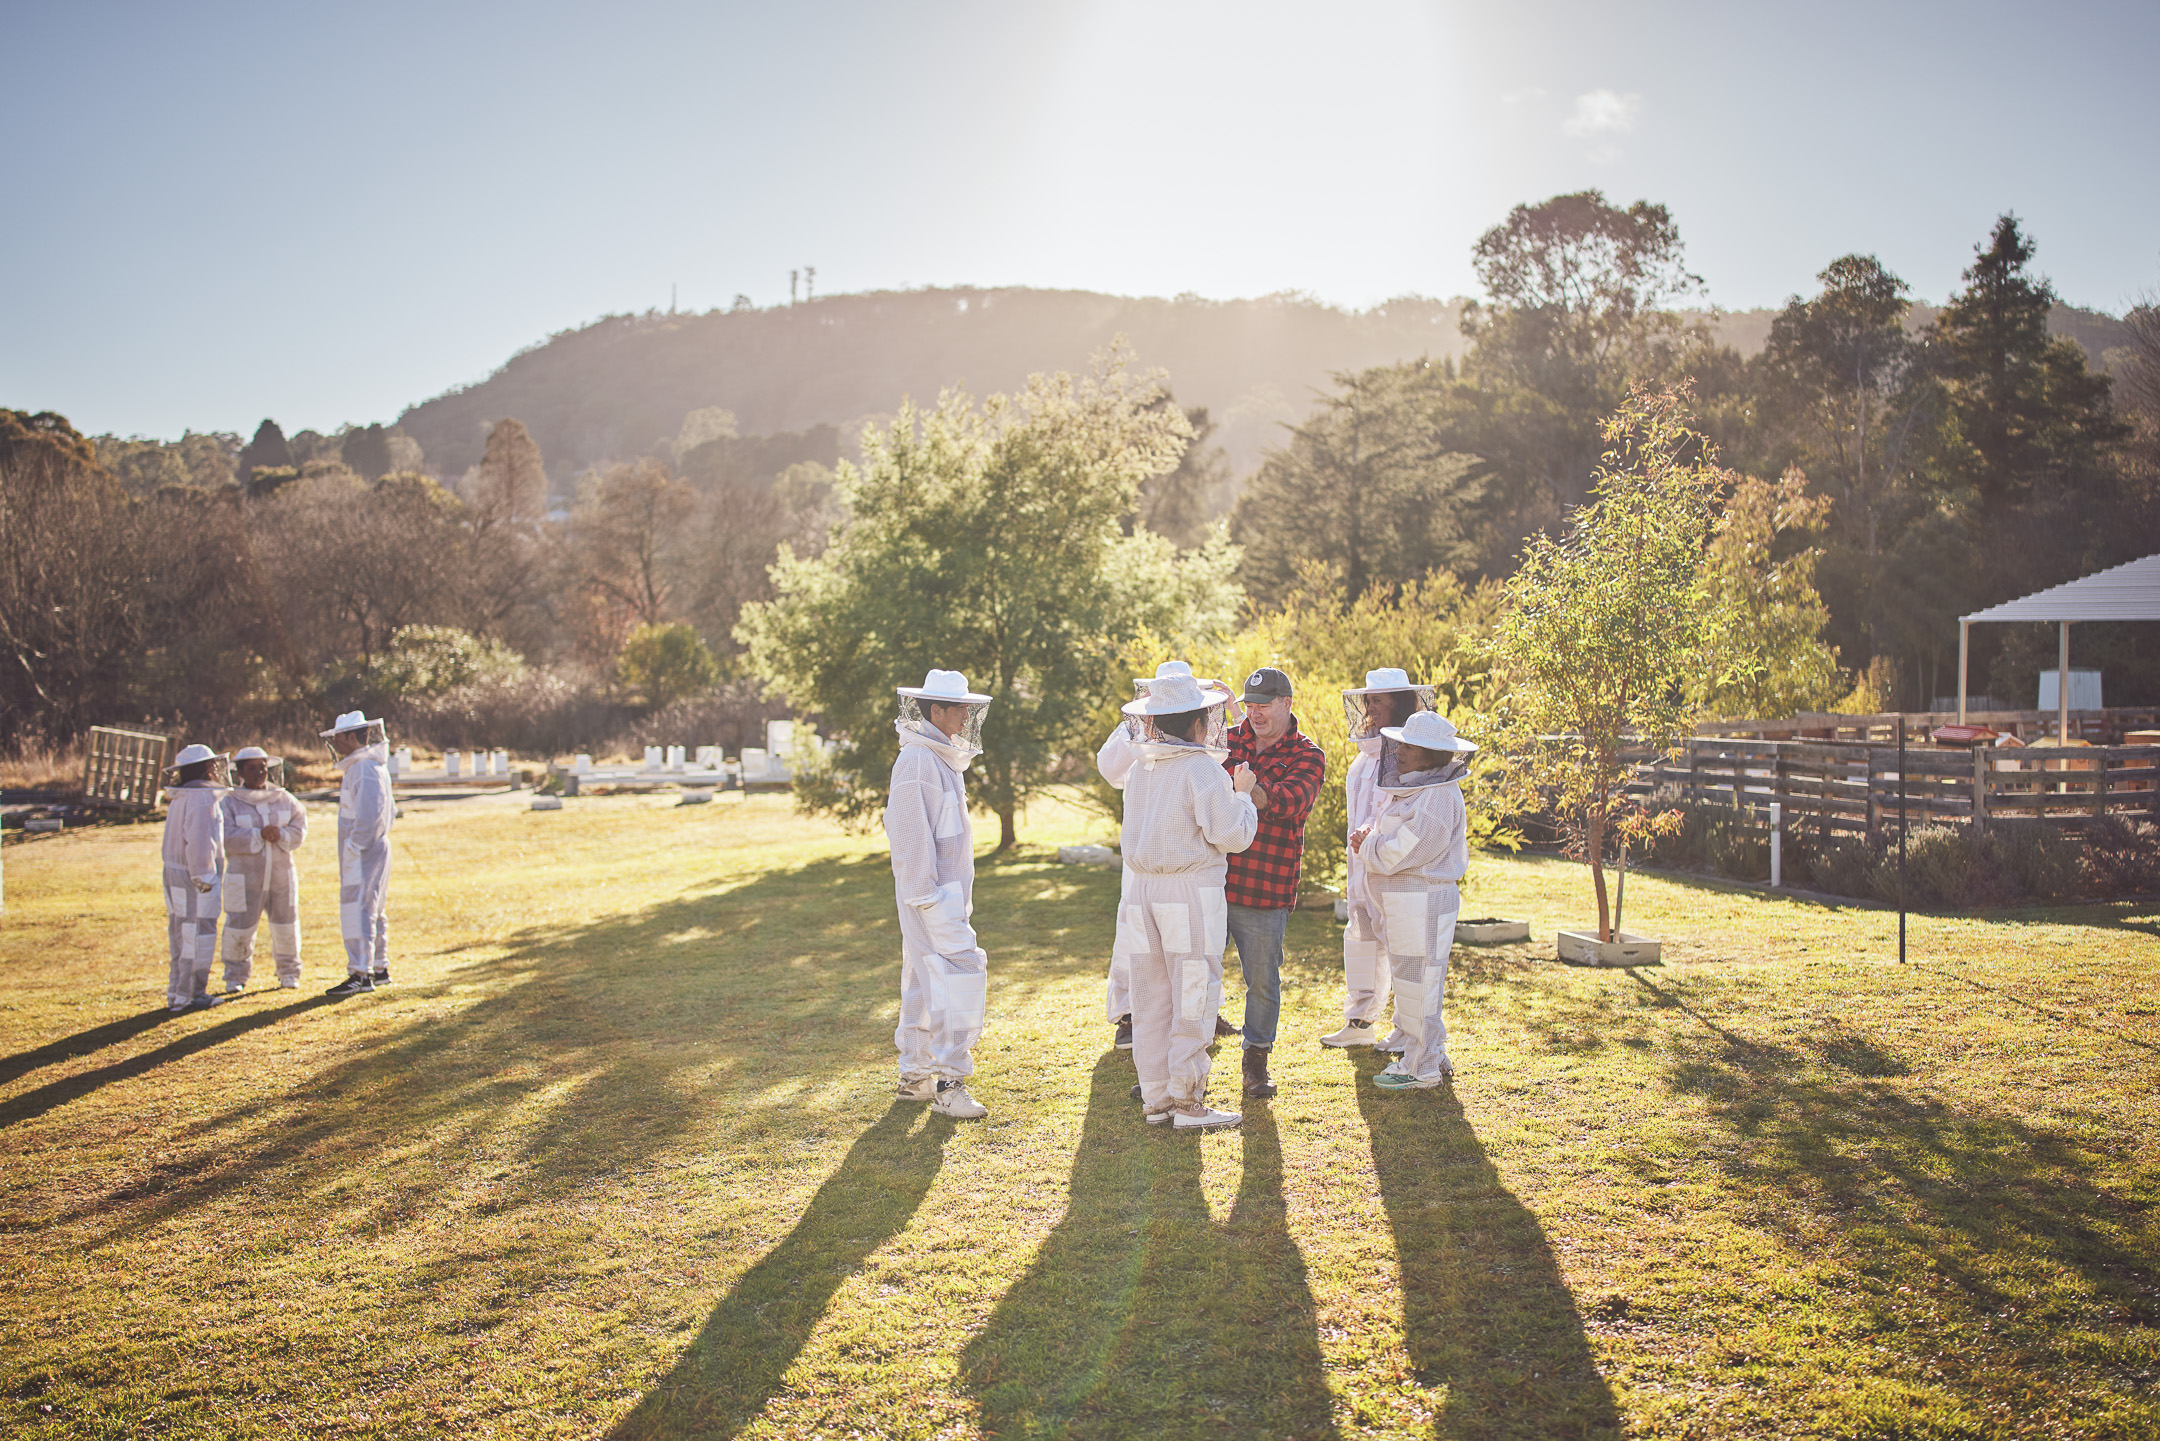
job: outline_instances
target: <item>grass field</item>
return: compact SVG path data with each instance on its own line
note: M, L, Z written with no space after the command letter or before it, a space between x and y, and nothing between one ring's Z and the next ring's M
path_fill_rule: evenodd
M306 987L261 990L210 1012L167 1019L155 827L106 827L8 846L0 936L0 1431L23 1436L1497 1436L2154 1437L2160 1424L2160 907L2119 906L1913 922L1911 966L1896 965L1895 916L1634 876L1629 926L1668 941L1664 968L1604 973L1545 964L1553 930L1588 911L1581 869L1548 860L1479 860L1468 908L1532 919L1539 946L1457 951L1448 1014L1460 1079L1452 1092L1377 1093L1372 1059L1311 1044L1339 1018L1338 929L1310 912L1293 919L1277 1096L1228 1133L1177 1136L1143 1126L1100 1010L1116 873L1049 863L1086 823L1054 807L1030 816L1020 853L982 867L976 913L994 968L978 1086L991 1119L958 1126L890 1095L898 962L889 875L879 844L790 816L781 797L682 808L650 796L576 800L552 814L495 802L408 803L392 883L394 990L334 1005L317 994L341 970L327 811L303 860Z

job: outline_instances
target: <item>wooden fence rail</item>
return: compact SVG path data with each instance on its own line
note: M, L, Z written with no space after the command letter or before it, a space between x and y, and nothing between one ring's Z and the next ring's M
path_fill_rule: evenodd
M1779 803L1787 823L1814 821L1826 829L1874 837L1897 822L1900 788L1897 746L1880 744L1695 738L1671 758L1642 758L1632 792L1642 798L1728 808L1766 826L1770 804ZM2160 824L2160 746L1977 748L1971 750L1907 745L1902 783L1908 824L1953 820L1986 826L1994 820L2033 819L2069 823L2106 815Z
M1953 711L1865 714L1808 713L1779 720L1721 720L1701 722L1695 729L1696 736L1707 738L1886 743L1894 747L1901 729L1910 742L1927 743L1936 727L1958 723L1959 716ZM2133 733L2160 729L2160 708L2112 707L2103 710L2070 711L2071 738L2098 744L2136 743ZM1990 711L1968 711L1964 721L2031 741L2056 735L2058 716L2053 710Z

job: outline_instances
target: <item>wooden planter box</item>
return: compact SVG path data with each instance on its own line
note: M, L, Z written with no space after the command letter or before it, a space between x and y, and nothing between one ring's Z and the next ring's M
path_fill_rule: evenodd
M1530 927L1528 922L1483 918L1458 921L1454 933L1456 939L1469 944L1488 945L1530 940Z
M1661 964L1661 943L1623 931L1617 932L1613 941L1600 943L1594 932L1580 933L1561 931L1558 935L1558 957L1560 961L1586 965L1623 967Z

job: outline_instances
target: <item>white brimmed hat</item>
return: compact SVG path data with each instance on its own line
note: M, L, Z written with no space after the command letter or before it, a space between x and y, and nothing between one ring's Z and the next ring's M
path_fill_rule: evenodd
M1388 739L1429 750L1471 753L1478 749L1477 745L1461 738L1452 722L1434 712L1417 712L1403 726L1382 727L1381 734Z
M1418 689L1402 668L1388 667L1367 671L1364 686L1346 689L1342 694L1353 695Z
M183 748L172 763L173 767L180 767L216 759L218 754L205 744L193 743Z
M1227 690L1211 695L1189 674L1163 676L1152 682L1146 695L1126 704L1121 708L1123 713L1134 716L1176 714L1199 710L1228 703Z
M1181 660L1166 660L1157 667L1154 677L1134 677L1136 694L1143 694L1154 684L1174 676L1194 677L1189 663ZM1227 699L1230 695L1230 688L1223 682L1216 679L1195 677L1204 692L1209 693L1209 703L1218 698Z
M948 703L987 704L992 698L987 695L969 691L964 674L956 671L931 669L920 687L896 687L898 694L920 700Z
M331 728L319 733L322 737L327 738L338 734L382 724L380 720L366 717L362 709L340 714Z
M265 750L257 746L249 746L243 748L234 754L233 759L236 764L248 760L268 760L273 759Z

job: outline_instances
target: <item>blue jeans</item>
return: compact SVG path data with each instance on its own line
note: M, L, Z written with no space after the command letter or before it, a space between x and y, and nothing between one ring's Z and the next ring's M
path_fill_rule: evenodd
M1228 904L1228 931L1237 948L1246 990L1243 1046L1269 1048L1275 1044L1281 1006L1281 973L1285 927L1290 912L1288 908L1257 908L1234 904Z

